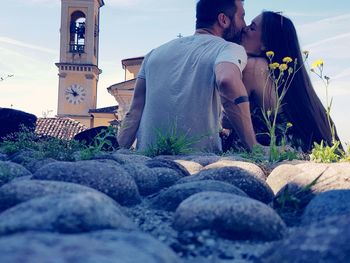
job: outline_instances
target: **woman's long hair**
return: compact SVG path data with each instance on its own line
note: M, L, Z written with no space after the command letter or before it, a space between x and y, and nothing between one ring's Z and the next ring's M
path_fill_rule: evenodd
M312 85L308 74L303 64L300 69L295 75L283 100L283 113L289 122L293 123L292 134L303 142L302 147L304 151L311 151L314 142L320 143L323 139L328 145L332 145L332 138L331 131L327 119L326 111L315 91ZM273 61L281 63L284 57L290 57L297 60L299 67L303 62L303 58L295 28L291 20L277 13L267 11L262 13L262 42L267 51L274 51ZM339 140L336 130L334 139Z

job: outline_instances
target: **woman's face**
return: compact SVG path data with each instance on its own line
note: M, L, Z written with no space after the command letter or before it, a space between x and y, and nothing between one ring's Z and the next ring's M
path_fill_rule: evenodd
M253 19L253 20L250 25L246 27L243 31L241 44L243 45L245 49L248 54L256 55L260 55L262 53L263 49L263 44L261 39L262 33L262 15L260 15Z

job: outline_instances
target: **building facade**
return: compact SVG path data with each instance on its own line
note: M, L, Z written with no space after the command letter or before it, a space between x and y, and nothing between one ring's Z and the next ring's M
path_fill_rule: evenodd
M134 92L134 88L137 76L141 66L144 57L137 57L135 58L131 58L122 60L122 66L125 72L125 78L123 82L112 85L107 88L108 92L115 98L118 103L118 116L119 120L122 120L129 109L131 104L132 99Z

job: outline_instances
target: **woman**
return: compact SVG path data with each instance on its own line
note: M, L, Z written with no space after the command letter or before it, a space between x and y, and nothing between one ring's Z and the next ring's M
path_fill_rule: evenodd
M251 102L253 117L253 123L257 134L268 131L263 121L258 119L255 113L259 112L263 106L267 109L275 106L276 98L271 81L268 76L269 59L266 55L266 51L274 51L273 61L282 63L283 58L289 57L298 61L297 68L301 67L295 74L293 79L282 102L282 108L280 112L278 121L282 128L280 134L280 139L288 121L294 125L288 130L288 134L292 139L292 146L301 147L303 151L308 152L312 149L314 141L320 144L321 140L325 141L328 145L332 145L332 137L330 128L327 119L326 111L314 90L307 72L305 68L302 64L303 60L295 28L291 20L277 13L271 12L263 12L252 21L251 25L245 28L242 38L242 44L245 48L249 57L247 66L243 74L243 80L248 92ZM265 142L257 137L261 144L268 144L265 136ZM339 139L335 130L335 140Z

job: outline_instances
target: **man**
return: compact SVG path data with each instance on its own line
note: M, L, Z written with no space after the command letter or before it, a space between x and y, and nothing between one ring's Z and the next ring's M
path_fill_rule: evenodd
M221 141L219 137L221 106L221 102L227 116L245 146L250 149L257 143L251 120L247 92L242 82L242 72L246 64L247 56L242 46L226 41L239 42L242 29L245 27L244 14L245 16L242 0L201 0L197 3L196 12L196 30L193 36L181 38L171 41L153 50L145 56L136 82L134 95L131 107L125 118L118 136L118 141L121 147L129 148L133 143L137 133L137 148L142 152L157 141L157 133L166 134L171 130L178 136L186 136L189 140L193 140L192 149L200 151L221 152Z

